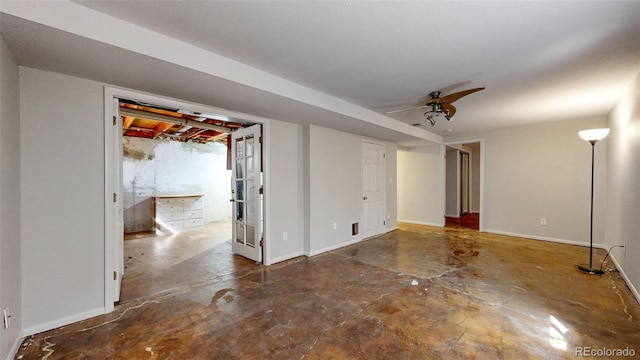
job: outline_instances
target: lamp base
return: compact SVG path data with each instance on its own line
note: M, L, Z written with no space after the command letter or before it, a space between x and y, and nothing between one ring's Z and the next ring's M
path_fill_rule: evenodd
M587 266L583 265L577 265L577 269L584 273L588 274L597 275L601 275L605 273L603 270L591 268Z

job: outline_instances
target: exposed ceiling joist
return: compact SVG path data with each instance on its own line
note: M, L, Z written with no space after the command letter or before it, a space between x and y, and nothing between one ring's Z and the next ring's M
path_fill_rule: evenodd
M183 119L160 114L156 114L134 109L120 107L120 114L121 116L145 119L186 126L189 126L201 129L212 130L223 133L231 133L230 129L225 127L193 120Z
M205 141L206 143L216 141L218 141L226 138L230 135L228 134L223 133L215 136L211 137Z
M156 124L155 131L153 136L153 140L154 139L158 138L159 135L163 133L167 130L171 128L173 125L172 123L168 123L162 122L157 125Z
M123 127L123 129L129 129L129 128L133 122L134 122L135 118L130 116L124 116Z

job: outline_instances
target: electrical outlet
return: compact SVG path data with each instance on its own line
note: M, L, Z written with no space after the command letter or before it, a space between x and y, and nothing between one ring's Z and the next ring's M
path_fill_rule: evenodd
M337 229L337 224L335 221L333 224L333 229Z
M287 232L283 232L283 237L282 235L283 241L286 241L288 238L288 234Z
M5 307L3 310L3 321L4 329L8 329L10 325L10 318L11 318L8 307Z
M542 226L546 226L546 220L545 218L541 218L540 221L540 225Z

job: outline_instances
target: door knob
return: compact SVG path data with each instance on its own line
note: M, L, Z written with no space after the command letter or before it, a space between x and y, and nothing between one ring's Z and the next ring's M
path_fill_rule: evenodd
M367 196L363 196L362 198L363 200L367 200L369 198Z
M231 199L228 201L232 202L235 202L235 199Z

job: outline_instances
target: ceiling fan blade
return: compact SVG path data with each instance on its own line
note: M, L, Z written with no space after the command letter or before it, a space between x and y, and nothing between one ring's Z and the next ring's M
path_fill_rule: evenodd
M467 95L471 94L475 92L480 91L485 89L486 88L483 87L479 88L471 89L454 93L450 94L447 95L437 99L433 99L432 101L437 100L433 102L451 103Z
M443 109L447 110L447 114L449 117L453 117L456 112L456 108L452 105L448 103L446 103L442 105Z
M384 113L386 114L391 114L396 113L413 110L420 109L424 109L429 107L431 106L424 105L426 106L414 107L408 108L396 110L388 111Z

